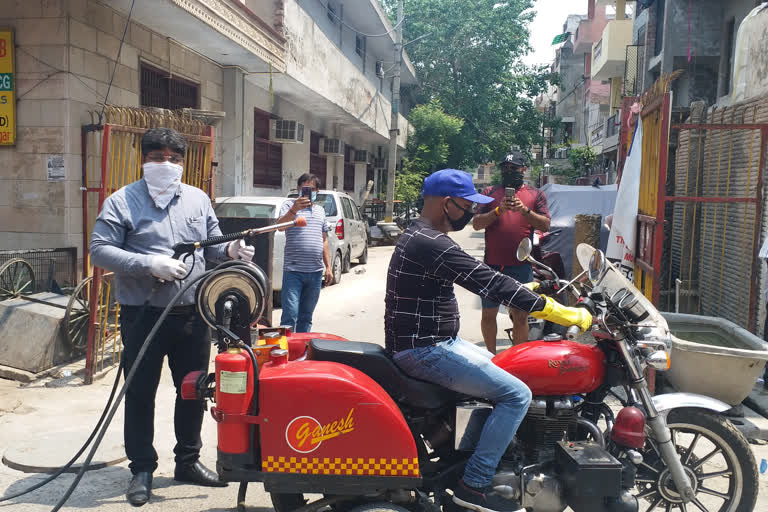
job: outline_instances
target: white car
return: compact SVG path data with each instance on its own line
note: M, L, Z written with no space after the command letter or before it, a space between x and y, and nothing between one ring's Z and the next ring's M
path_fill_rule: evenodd
M317 196L316 203L324 206L327 219L338 240L339 246L336 254L331 253L333 261L340 256L342 264L341 269L343 273L349 272L352 259L356 259L362 264L367 263L368 255L368 238L366 224L361 216L359 207L351 196L345 193L331 190L319 190ZM298 194L294 192L288 195L289 198L296 198ZM336 274L336 268L334 264L334 274Z
M288 199L278 196L238 196L236 197L216 197L214 208L217 218L264 218L278 220L281 206ZM285 240L285 232L278 231L274 234L273 257L273 271L272 282L275 304L279 304L282 285L283 267ZM333 284L340 282L342 271L343 259L339 242L329 218L329 225L331 229L328 234L329 251L334 275Z

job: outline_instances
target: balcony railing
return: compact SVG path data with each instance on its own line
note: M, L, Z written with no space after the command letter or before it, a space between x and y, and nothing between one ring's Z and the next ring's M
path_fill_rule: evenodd
M600 57L602 53L602 47L603 39L601 38L596 44L594 48L592 57L593 59L593 63L595 63Z
M635 96L641 93L643 72L644 50L644 45L630 45L626 47L626 53L624 79L624 85L623 96Z
M604 134L604 125L601 123L595 128L591 132L590 145L594 146L602 143Z

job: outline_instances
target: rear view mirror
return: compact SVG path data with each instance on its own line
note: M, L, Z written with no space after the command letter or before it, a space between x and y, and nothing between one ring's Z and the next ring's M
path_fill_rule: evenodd
M517 249L516 255L518 260L522 262L523 261L527 261L531 254L532 250L532 241L528 238L524 238L520 243Z
M597 286L604 276L606 271L606 261L605 254L599 250L595 250L589 262L589 266L587 271L589 279L593 286Z

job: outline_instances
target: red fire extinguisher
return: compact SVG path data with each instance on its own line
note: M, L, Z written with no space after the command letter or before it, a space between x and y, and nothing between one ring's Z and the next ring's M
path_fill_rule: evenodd
M251 408L253 400L254 386L254 374L252 361L247 352L239 348L231 348L215 356L216 388L215 394L216 402L216 409L225 416L232 414L237 415L252 414ZM252 426L247 423L219 421L218 426L218 448L220 452L231 454L249 454L251 439L250 431Z

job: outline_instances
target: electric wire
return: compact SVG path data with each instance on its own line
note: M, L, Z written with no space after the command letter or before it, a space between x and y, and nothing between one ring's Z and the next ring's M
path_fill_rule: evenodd
M107 415L106 420L83 464L70 486L50 512L58 512L69 499L87 470L96 452L104 437L109 426L117 411L138 368L156 334L174 306L190 288L204 278L220 274L229 270L220 265L210 271L205 272L185 283L174 296L166 307L145 339L137 355L134 363L127 374L123 385L118 394L114 404Z
M131 3L123 34L119 45L114 67L110 79L101 111L99 115L99 125L101 123L111 89L119 64L121 52L124 45L125 40L131 21L132 12L135 4L135 0L132 0Z
M337 19L341 24L357 34L361 35L365 37L384 37L389 35L396 31L405 20L405 17L396 24L392 29L387 32L380 34L368 34L360 31L356 29L347 23L332 10L329 6L329 4L325 3L321 0L317 0L325 9L327 13Z
M80 457L85 451L95 437L105 418L108 412L116 393L123 366L123 360L121 359L113 385L106 405L96 425L85 442L74 456L63 466L43 480L24 490L0 497L0 502L3 502L20 497L36 490L46 485L56 479L68 470Z

